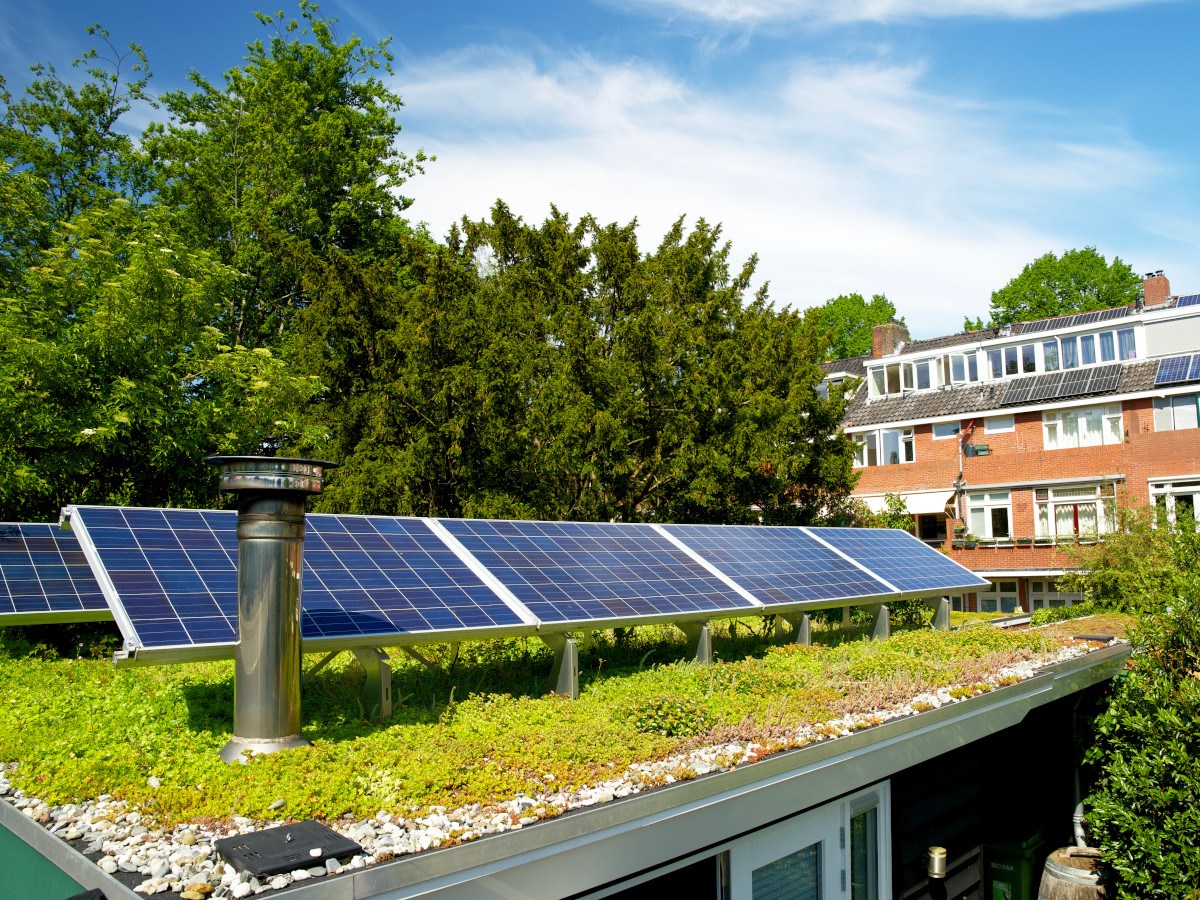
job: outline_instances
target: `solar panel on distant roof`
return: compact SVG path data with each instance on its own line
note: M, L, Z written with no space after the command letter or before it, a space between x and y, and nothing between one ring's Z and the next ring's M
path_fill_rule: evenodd
M748 613L761 610L650 526L635 524L439 519L438 523L465 547L490 573L542 622L587 624L608 621L633 621L646 618L679 619L724 611L744 610Z
M419 519L311 514L307 517L301 616L302 639L319 644L366 645L417 634L512 630L526 624ZM200 649L227 648L237 640L237 513L232 511L72 507L70 517L83 543L91 546L121 611L116 615L130 650Z
M1173 384L1187 381L1189 370L1192 360L1192 355L1182 355L1160 359L1154 382L1156 386Z
M1124 306L1107 309L1031 321L1023 323L1021 334L1031 334L1061 328L1069 328L1126 317L1131 313L1133 307Z
M1200 353L1191 355L1191 361L1188 374L1188 381L1200 380Z
M1089 369L1076 369L1064 373L1058 388L1057 397L1063 397L1074 396L1085 392L1091 373Z
M819 542L799 527L696 525L661 525L660 529L669 533L768 605L790 604L842 600L894 593L892 588Z
M17 624L92 621L112 619L107 604L75 536L53 524L25 523L0 523L0 624Z
M893 585L903 594L946 592L982 587L989 584L972 572L906 532L892 529L828 528L804 528L806 532L844 553Z
M1092 370L1086 390L1087 393L1104 393L1112 390L1117 386L1120 376L1121 364L1115 363L1107 365L1100 366Z
M1186 307L1200 304L1200 294L1194 294L1190 295L1185 295L1178 297L1175 306L1178 308Z

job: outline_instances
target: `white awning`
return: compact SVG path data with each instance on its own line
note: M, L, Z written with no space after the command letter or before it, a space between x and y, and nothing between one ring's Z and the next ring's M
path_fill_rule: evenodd
M954 499L953 491L943 490L930 491L903 492L899 495L904 498L908 514L927 514L944 513L946 505ZM877 513L886 510L885 495L871 495L857 498L864 501L870 510Z

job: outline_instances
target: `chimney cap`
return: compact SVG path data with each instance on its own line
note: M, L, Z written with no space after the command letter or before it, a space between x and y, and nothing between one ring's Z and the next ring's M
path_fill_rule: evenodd
M224 492L257 491L284 491L317 494L323 490L325 479L325 470L337 467L336 463L317 460L277 457L223 455L206 456L206 462L221 467L219 489Z

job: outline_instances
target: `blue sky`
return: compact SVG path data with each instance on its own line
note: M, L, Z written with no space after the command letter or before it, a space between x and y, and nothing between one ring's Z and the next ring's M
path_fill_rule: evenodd
M405 100L401 146L439 157L407 191L416 201L409 214L440 235L460 216L482 217L498 197L531 222L545 217L552 203L574 217L590 212L603 221L639 220L644 249L651 249L676 217L721 222L738 261L755 252L774 304L805 308L844 292L886 293L919 338L957 331L965 315L985 315L991 294L1040 254L1091 245L1142 272L1163 268L1175 293L1200 292L1200 228L1195 217L1200 190L1200 102L1194 55L1200 32L1200 2L1120 0L604 0L589 2L355 3L323 3L343 36L393 37L394 87ZM159 91L180 86L191 68L214 80L241 60L245 44L263 34L250 12L280 6L222 0L178 8L159 2L90 3L0 0L0 68L14 88L34 60L54 61L61 69L88 44L83 28L98 18L121 44L135 39L146 48Z

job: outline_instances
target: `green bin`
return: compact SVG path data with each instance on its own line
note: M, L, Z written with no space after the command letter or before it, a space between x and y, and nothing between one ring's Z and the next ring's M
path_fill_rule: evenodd
M983 900L1037 900L1037 891L1041 876L1045 853L1043 834L1039 831L1023 841L988 840L983 846L984 885Z

